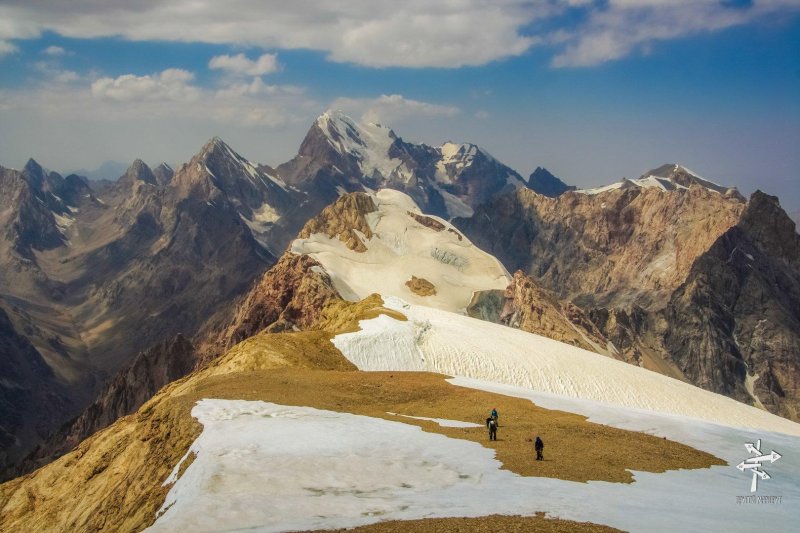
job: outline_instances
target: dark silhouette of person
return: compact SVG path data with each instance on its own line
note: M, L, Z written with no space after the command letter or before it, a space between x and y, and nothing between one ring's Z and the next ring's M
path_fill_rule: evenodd
M537 436L535 440L536 460L543 460L543 450L544 446L543 442L539 436Z
M497 422L492 417L488 417L486 421L487 426L489 430L489 437L490 441L492 440L497 441Z

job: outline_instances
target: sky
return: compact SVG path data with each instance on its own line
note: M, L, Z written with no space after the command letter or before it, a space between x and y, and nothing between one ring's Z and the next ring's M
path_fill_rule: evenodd
M219 136L248 159L275 166L293 157L310 125L325 109L340 108L356 119L384 124L408 141L438 145L446 141L474 142L525 176L542 165L568 183L587 188L637 176L664 163L681 163L707 178L749 194L757 188L778 196L788 212L800 207L800 0L458 0L422 1L349 0L337 2L234 0L219 2L207 0L94 0L56 1L0 0L0 165L19 168L31 157L53 170L92 169L107 161L179 164L191 158L210 137Z

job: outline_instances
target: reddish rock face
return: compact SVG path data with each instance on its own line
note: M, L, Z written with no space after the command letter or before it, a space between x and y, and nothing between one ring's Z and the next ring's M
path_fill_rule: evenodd
M800 413L800 291L800 235L775 198L756 191L746 203L734 189L707 187L677 172L672 179L687 188L664 191L655 188L623 187L596 194L566 193L556 198L547 198L523 189L482 206L472 218L455 221L471 240L497 256L510 269L521 268L542 289L584 310L583 318L569 311L569 305L562 302L562 314L571 316L570 325L587 319L616 347L622 359L797 420ZM559 330L559 313L524 282L510 291L506 322L536 332L547 330L569 342L569 330Z
M287 252L257 283L238 307L230 324L224 331L218 343L225 349L261 331L277 332L298 329L311 329L317 324L323 308L331 301L341 299L321 265L310 257Z

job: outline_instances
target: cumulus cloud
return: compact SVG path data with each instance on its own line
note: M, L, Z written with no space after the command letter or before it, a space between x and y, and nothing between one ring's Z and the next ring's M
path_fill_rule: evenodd
M209 68L214 69L220 69L235 75L252 76L260 76L275 72L279 69L276 54L264 54L255 60L250 60L242 53L233 56L227 55L214 56L209 63Z
M66 55L66 51L63 47L52 45L42 50L42 54L44 54L53 57L57 57Z
M390 124L397 120L412 117L451 117L460 113L460 109L454 106L431 103L410 99L398 94L384 95L371 99L359 99L343 97L334 101L330 107L343 110L353 115L360 115L362 121L377 123Z
M105 99L117 101L165 100L174 101L189 101L198 99L200 95L200 89L190 84L195 78L193 73L185 70L172 68L153 75L138 76L131 74L122 75L116 78L105 77L95 80L91 85L91 91L94 96Z
M288 85L278 85L266 84L261 77L257 77L249 82L240 82L230 83L224 86L217 91L217 96L221 98L244 96L263 96L268 95L291 94L299 95L305 92L303 87Z

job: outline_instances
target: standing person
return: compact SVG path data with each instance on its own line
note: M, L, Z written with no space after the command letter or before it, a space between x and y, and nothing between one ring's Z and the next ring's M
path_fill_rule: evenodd
M543 450L544 446L543 442L539 436L537 436L535 440L536 460L543 460Z
M497 424L496 420L491 417L487 419L487 424L489 431L489 437L490 441L492 440L497 441Z
M493 408L490 415L497 425L499 425L498 416L498 414L496 408Z

